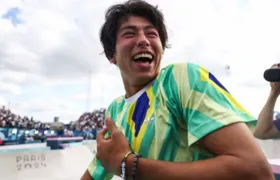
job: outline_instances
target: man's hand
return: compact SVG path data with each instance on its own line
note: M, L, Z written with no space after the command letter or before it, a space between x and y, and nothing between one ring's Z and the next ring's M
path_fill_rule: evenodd
M96 157L100 162L107 172L112 173L116 175L120 175L121 171L121 166L122 160L124 157L126 153L130 151L130 147L128 141L121 131L119 130L114 122L110 117L105 120L106 126L103 130L99 132L96 138L97 144L97 150ZM108 131L112 134L110 136L106 138L104 137L105 135Z
M280 82L272 82L270 83L271 87L271 95L277 98L279 96L280 92ZM275 69L280 68L280 65L279 67L280 64L275 64L271 67L271 69Z

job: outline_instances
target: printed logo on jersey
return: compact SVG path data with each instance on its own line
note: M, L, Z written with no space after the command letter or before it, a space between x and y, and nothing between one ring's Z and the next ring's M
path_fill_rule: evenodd
M152 117L145 119L145 121L144 122L148 124L152 124L150 123L155 120L154 114Z

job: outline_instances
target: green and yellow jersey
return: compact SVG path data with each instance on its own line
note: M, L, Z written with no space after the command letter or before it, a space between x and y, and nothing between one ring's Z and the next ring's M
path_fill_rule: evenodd
M214 155L208 152L198 141L213 131L214 131L230 124L238 122L245 122L251 130L256 124L256 120L245 108L241 106L225 87L215 78L215 76L202 67L192 63L178 63L169 65L162 69L156 79L135 95L127 99L123 96L115 99L107 109L106 116L112 118L118 127L128 139L132 150L142 155L142 157L157 160L176 162L189 162L213 157ZM94 158L87 169L95 180L107 179L111 179L113 175L107 173L98 160Z

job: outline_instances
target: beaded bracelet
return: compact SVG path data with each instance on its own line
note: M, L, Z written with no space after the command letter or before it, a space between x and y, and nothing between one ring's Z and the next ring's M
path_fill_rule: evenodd
M129 155L133 153L132 151L128 151L130 152L126 153L123 159L121 166L121 175L122 179L126 180L124 179L126 179L126 160Z
M133 180L137 179L136 178L136 173L138 162L140 157L143 157L141 155L136 153L136 156L135 156L132 168L132 176Z

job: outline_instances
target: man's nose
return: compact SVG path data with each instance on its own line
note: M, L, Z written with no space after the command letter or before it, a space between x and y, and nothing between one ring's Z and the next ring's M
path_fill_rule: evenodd
M150 42L149 41L145 35L146 34L142 33L140 35L139 33L138 43L137 41L137 46L142 48L150 46Z

